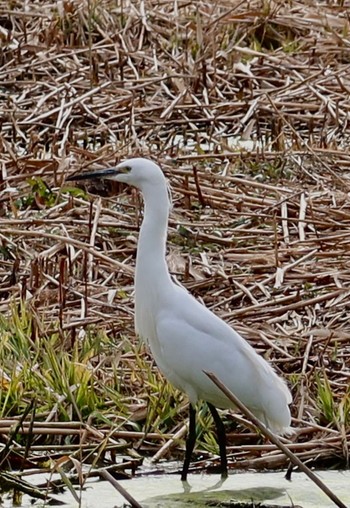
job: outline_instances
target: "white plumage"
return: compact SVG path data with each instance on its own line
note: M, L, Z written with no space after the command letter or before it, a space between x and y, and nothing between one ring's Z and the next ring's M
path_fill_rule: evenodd
M147 342L158 366L167 379L176 387L187 394L193 407L198 400L204 400L215 407L228 408L233 405L202 371L211 371L275 434L289 433L291 420L289 408L292 398L284 381L279 378L271 366L233 329L199 302L183 288L177 285L171 280L165 259L167 226L170 206L166 179L158 165L146 159L136 158L127 160L115 167L86 175L79 175L79 178L108 178L137 187L143 194L145 209L138 244L135 281L135 324L137 333ZM194 443L188 445L186 456L192 452ZM187 471L184 466L182 478L186 479ZM223 453L224 446L222 442L219 449ZM221 455L222 461L227 459Z

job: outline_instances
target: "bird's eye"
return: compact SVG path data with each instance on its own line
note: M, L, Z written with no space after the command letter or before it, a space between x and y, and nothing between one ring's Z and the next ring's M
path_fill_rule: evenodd
M119 168L119 172L122 173L126 174L130 172L131 171L131 167L129 166L124 166Z

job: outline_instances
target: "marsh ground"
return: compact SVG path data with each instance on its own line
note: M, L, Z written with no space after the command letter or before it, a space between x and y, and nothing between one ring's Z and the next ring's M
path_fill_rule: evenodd
M174 207L170 222L168 260L172 272L192 292L245 336L286 378L292 390L295 439L289 446L301 459L317 466L335 467L348 464L350 404L349 387L350 368L349 287L350 268L349 129L350 60L348 2L196 1L26 1L1 2L0 71L1 124L0 257L0 284L1 440L12 445L2 455L2 467L57 467L64 462L79 471L79 464L107 465L124 474L137 470L144 456L178 459L183 453L187 400L163 380L144 347L139 345L133 330L133 271L138 230L142 215L138 193L107 187L92 190L99 198L64 183L67 174L113 164L124 157L138 155L155 158L162 166L173 189ZM245 424L226 415L232 469L274 469L286 466L286 459ZM201 407L196 471L212 466L216 445L207 408ZM26 412L25 422L13 432L13 424ZM179 438L167 449L164 445L178 432Z

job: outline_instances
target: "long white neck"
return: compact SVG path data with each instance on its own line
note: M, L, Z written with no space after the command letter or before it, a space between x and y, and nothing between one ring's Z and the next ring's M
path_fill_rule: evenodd
M165 258L166 252L166 244L168 220L170 205L165 177L159 181L156 185L146 186L142 190L144 201L144 217L139 236L136 266L135 285L136 299L146 292L152 293L156 288L159 296L162 291L167 289L171 283L172 284Z

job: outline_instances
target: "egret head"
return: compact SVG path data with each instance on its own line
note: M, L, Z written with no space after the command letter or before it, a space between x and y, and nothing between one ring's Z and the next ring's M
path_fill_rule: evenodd
M81 180L102 179L106 179L122 183L133 186L143 191L147 185L154 186L165 181L164 175L158 165L150 160L142 158L131 158L120 163L116 166L89 173L84 173L70 177L66 180Z

